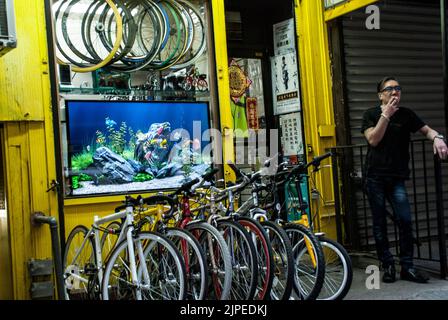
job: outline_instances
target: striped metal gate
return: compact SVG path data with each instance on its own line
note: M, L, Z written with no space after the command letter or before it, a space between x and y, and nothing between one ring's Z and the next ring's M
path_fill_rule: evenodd
M372 233L370 210L361 189L362 167L366 149L352 146L367 144L360 131L363 112L369 108L379 104L376 92L376 83L385 76L395 76L403 88L401 104L412 109L429 125L437 131L445 133L445 115L443 85L442 52L439 1L382 1L377 4L380 10L380 29L369 30L366 26L366 20L370 15L361 9L341 17L342 40L341 45L343 65L345 96L344 106L346 135L345 140L350 147L339 149L340 177L344 177L341 189L342 194L341 201L342 211L345 215L346 243L359 250L372 250L374 242ZM424 261L439 261L438 252L431 243L437 239L438 231L437 227L435 177L429 173L434 173L434 164L431 143L415 143L411 151L413 155L411 164L413 172L411 179L407 182L410 201L414 212L415 229L418 234L420 243L416 251L416 257ZM442 170L443 189L448 191L448 170ZM396 231L390 222L390 240L396 239ZM414 139L423 138L420 134L416 134ZM447 202L443 207L448 208Z

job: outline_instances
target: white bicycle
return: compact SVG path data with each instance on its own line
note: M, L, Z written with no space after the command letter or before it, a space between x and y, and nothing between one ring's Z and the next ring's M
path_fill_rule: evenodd
M84 226L80 225L74 228L69 235L67 240L63 259L66 299L141 300L183 300L186 295L186 275L185 264L177 248L169 239L162 235L154 232L141 232L134 227L134 207L140 204L143 199L139 197L135 199L126 195L125 204L117 208L116 213L100 218L95 217L90 230ZM122 220L122 226L115 246L103 257L104 253L102 249L100 232L114 232L101 226L120 219Z

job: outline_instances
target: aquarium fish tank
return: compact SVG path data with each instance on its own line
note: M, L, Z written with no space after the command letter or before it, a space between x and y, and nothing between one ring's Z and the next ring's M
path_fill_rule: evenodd
M178 188L184 183L200 176L211 167L211 155L204 153L211 141L206 131L210 129L210 117L208 102L176 102L79 100L66 100L67 153L66 186L67 196L84 196L118 194L134 192L147 192Z

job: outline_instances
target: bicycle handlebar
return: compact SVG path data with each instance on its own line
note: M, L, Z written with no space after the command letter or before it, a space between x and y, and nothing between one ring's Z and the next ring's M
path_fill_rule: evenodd
M170 206L170 209L168 213L164 213L164 218L170 219L168 218L170 218L174 215L176 206L175 202L171 197L164 195L155 195L143 199L143 203L149 205L161 204L166 203Z
M115 208L115 213L117 213L125 209L129 206L134 206L138 205L142 203L142 198L140 195L136 198L133 198L132 196L127 195L125 198L124 204L119 206Z
M177 195L184 191L186 192L190 191L191 187L196 184L200 181L199 178L196 178L192 180L183 184L182 185L173 195Z
M313 158L313 160L306 164L305 168L307 168L312 165L316 167L319 166L321 161L333 155L331 151L320 156Z

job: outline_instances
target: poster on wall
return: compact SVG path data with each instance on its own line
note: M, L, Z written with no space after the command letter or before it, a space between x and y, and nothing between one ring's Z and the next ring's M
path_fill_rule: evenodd
M274 51L275 55L280 55L292 52L295 52L295 32L294 19L292 18L273 25L273 29Z
M258 105L257 98L251 97L250 97L246 99L246 108L248 124L249 129L251 129L258 130L259 128L258 116L257 111Z
M292 52L285 54L271 57L272 86L273 94L273 99L274 115L282 114L300 111L301 107L300 100L300 94L296 52Z
M284 156L299 156L304 154L304 150L302 136L301 117L301 113L292 113L290 114L282 115L279 117L281 132L281 142Z

